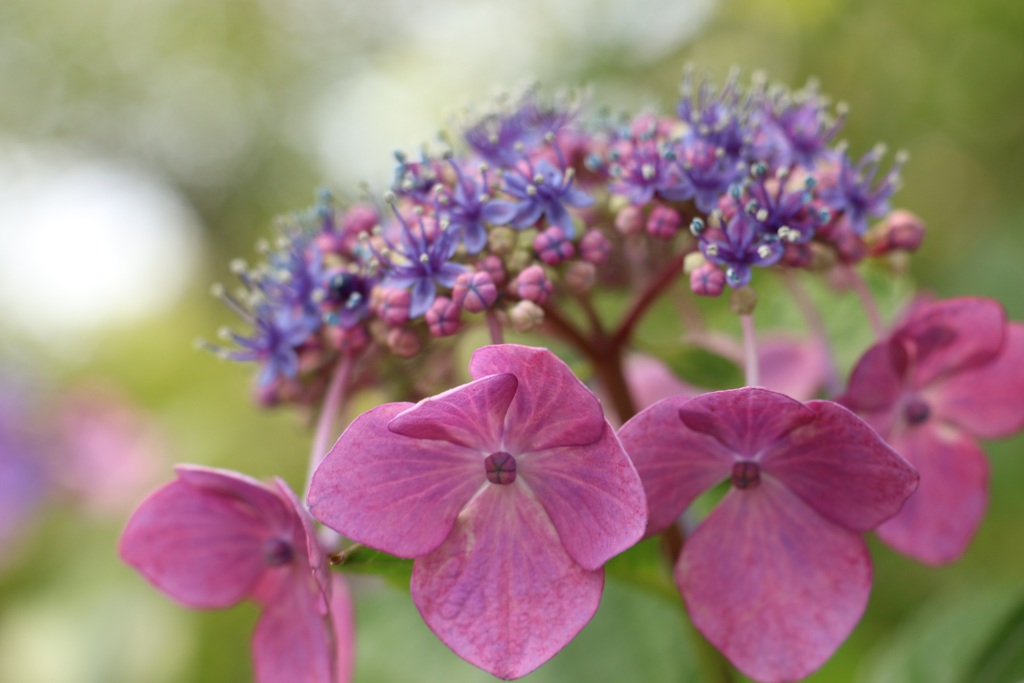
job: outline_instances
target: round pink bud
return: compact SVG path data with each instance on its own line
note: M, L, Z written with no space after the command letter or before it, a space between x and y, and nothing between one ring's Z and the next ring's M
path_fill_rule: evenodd
M544 319L544 312L538 305L526 299L515 304L509 311L509 319L513 327L517 332L524 333L532 331L541 325Z
M589 291L593 286L596 280L596 267L591 263L584 261L575 261L567 265L564 275L564 281L567 287L572 291L576 293L583 293Z
M515 457L508 452L500 451L489 454L484 460L485 470L488 481L493 484L500 485L505 485L512 484L516 479L517 473Z
M452 293L452 300L457 307L473 313L479 313L490 307L497 299L497 288L490 274L484 271L466 272L459 275L455 281Z
M595 265L603 265L608 259L611 252L611 244L601 231L597 229L591 229L584 234L580 242L580 251L583 259Z
M538 256L544 263L554 266L574 256L575 248L571 241L567 239L562 229L556 226L552 226L535 236L533 243L533 247Z
M365 347L370 341L370 337L367 331L363 325L357 325L349 329L338 327L328 327L325 331L325 335L330 345L337 350L347 353L351 353L359 350Z
M641 207L633 205L627 205L620 210L616 216L615 221L615 227L621 234L628 235L636 234L643 230L644 224L644 220L643 211Z
M924 238L926 227L922 219L907 210L896 210L889 214L882 223L871 231L868 238L871 245L870 252L872 256L877 256L898 250L912 252L918 249Z
M397 327L389 330L386 338L388 347L393 354L402 358L410 358L416 355L421 350L421 343L418 335L412 330L402 327Z
M669 207L662 205L655 205L650 213L646 225L646 229L649 234L656 237L664 239L672 239L677 233L681 224L681 217L677 211Z
M720 269L710 263L705 263L692 271L690 275L690 287L694 294L701 296L716 297L721 294L725 286L725 275Z
M502 260L499 256L491 254L485 257L478 262L476 267L480 271L488 273L496 286L501 287L506 283L506 271Z
M801 244L797 243L790 243L785 245L781 263L787 266L797 268L806 268L810 266L812 262L814 254L810 243Z
M553 288L542 267L538 265L532 265L523 270L517 278L514 285L516 294L522 299L529 300L538 303L543 303Z
M433 302L425 314L425 319L431 334L435 337L443 337L455 334L460 329L460 309L450 298L438 296Z
M393 327L402 325L409 320L411 296L409 290L389 288L380 288L379 293L378 316L388 325Z

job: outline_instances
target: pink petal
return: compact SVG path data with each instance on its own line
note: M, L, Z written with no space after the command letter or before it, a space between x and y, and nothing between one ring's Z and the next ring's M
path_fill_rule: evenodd
M699 495L730 475L734 454L712 437L692 431L683 424L679 416L679 408L690 399L679 397L665 399L644 410L627 422L619 431L618 436L637 470L648 500L649 516L648 535L659 533L669 526Z
M390 431L412 438L443 440L488 453L500 450L507 410L517 391L518 381L513 374L504 373L484 377L424 400L396 416L389 424Z
M347 683L351 680L355 654L354 611L350 593L346 582L340 573L332 573L333 582L331 606L331 621L334 633L337 683Z
M119 554L123 560L134 567L158 588L187 605L202 608L216 608L232 605L249 596L267 568L264 558L265 543L282 531L268 522L267 515L283 517L281 502L274 497L269 499L270 511L254 508L247 499L261 499L263 495L245 487L257 487L267 492L261 483L242 484L243 478L206 471L203 477L221 480L226 486L219 491L195 486L183 478L170 483L159 489L142 502L130 519L120 539Z
M475 378L501 373L513 373L519 380L518 388L508 411L505 436L505 450L514 454L563 446L579 446L592 443L602 436L604 425L603 411L596 397L559 358L546 349L508 344L483 347L474 353L470 363L470 375Z
M390 403L375 408L357 418L340 437L313 475L308 501L312 515L342 535L370 546L401 557L415 557L432 551L448 536L459 512L476 491L487 482L481 453L447 442L411 438L394 433L387 428L390 421L411 405L407 403Z
M786 395L799 401L804 401L814 398L823 384L826 372L827 358L822 345L814 341L806 341L786 336L767 336L758 343L759 364L761 371L761 384L766 388Z
M1024 428L1024 324L1013 323L1008 325L1004 346L993 361L952 375L936 382L927 390L928 402L935 416L953 423L968 433L983 438L999 438L1011 435Z
M832 521L853 531L868 531L896 514L917 486L918 474L899 454L888 446L873 429L844 407L828 401L811 401L805 405L817 415L813 422L793 430L763 455L760 461L763 471L777 478L819 513Z
M871 564L865 543L858 535L828 522L772 477L765 476L758 487L744 490L733 489L686 542L674 575L695 626L735 665L748 676L764 682L799 680L820 667L846 638L863 615L871 585Z
M948 427L930 421L893 440L893 446L919 470L921 478L917 492L907 502L898 515L878 528L879 537L896 550L928 564L940 564L954 561L962 555L981 522L987 503L988 466L984 454L970 438Z
M274 489L259 480L235 471L190 464L179 464L174 467L175 473L179 479L198 489L221 494L243 501L252 507L263 512L284 528L288 527L292 521L291 510Z
M287 484L279 478L275 478L274 483L282 499L288 502L295 514L293 518L295 543L299 547L305 550L309 567L324 597L322 606L323 612L327 610L326 600L330 599L333 583L332 576L325 552L321 549L310 515Z
M449 539L435 551L415 561L410 593L427 624L441 640L460 657L504 680L523 676L547 661L571 640L596 612L603 586L603 571L586 571L568 556L540 502L527 494L518 482L508 486L490 486L465 509Z
M851 374L848 391L838 400L844 405L861 414L881 413L893 410L899 400L904 388L905 375L908 363L907 352L899 343L890 340L877 343L868 350L858 361Z
M563 545L573 559L587 569L598 569L609 559L630 547L641 539L647 527L647 504L640 478L611 427L606 425L604 436L593 444L586 446L563 447L534 453L519 459L518 474L543 505L557 531Z
M256 683L337 683L335 641L331 620L318 609L318 592L313 587L312 580L294 582L271 604L263 611L257 624L252 643L252 650Z
M921 387L942 375L986 362L1000 350L1004 340L1006 320L1002 306L995 300L973 297L961 297L922 305L894 332L893 337L906 347L911 357L911 382L916 387Z
M624 373L634 402L638 409L643 409L665 398L680 396L691 398L700 394L703 390L691 386L681 380L661 361L654 357L634 353L624 360Z
M814 420L814 414L801 403L779 393L760 388L745 387L740 389L712 392L693 399L680 406L679 414L684 424L691 430L714 437L735 454L742 456L754 456L766 446L776 441L793 429Z

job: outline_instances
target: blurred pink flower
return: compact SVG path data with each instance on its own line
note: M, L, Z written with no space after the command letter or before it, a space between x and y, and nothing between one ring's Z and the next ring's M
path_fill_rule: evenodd
M351 606L346 587L337 574L332 580L310 522L291 490L279 479L269 486L235 472L185 465L176 467L177 479L152 493L135 511L124 530L119 547L120 557L159 589L188 606L199 608L224 608L250 598L263 608L251 644L257 683L346 683L350 678L352 650Z
M921 472L921 486L900 514L878 528L881 539L899 551L932 565L953 561L963 553L979 525L987 503L988 465L976 439L1006 437L1024 428L1024 325L1007 322L1001 305L994 300L966 297L947 300L917 302L889 338L876 344L866 352L853 370L848 390L840 401L860 415Z
M391 402L363 414L346 430L315 473L309 497L312 514L342 535L400 557L415 558L411 586L412 598L430 628L459 656L501 678L523 677L555 654L577 634L596 612L603 586L603 563L641 538L648 518L640 479L603 414L598 400L557 357L545 349L502 344L477 350L470 364L471 382L415 404Z
M744 673L760 681L799 680L819 667L845 639L863 614L871 584L871 562L862 534L896 513L917 484L917 473L869 427L844 407L828 401L799 402L781 394L757 387L708 393L693 399L675 397L662 400L638 414L621 428L620 437L642 479L650 507L649 535L666 530L697 497L724 480L733 483L723 499L685 542L675 569L675 579L695 626Z

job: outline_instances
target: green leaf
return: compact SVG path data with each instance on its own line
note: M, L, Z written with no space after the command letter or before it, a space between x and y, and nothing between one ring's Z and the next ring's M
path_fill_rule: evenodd
M673 603L679 603L681 599L671 573L671 569L661 549L661 538L657 537L642 541L632 548L611 559L605 566L607 576L643 589Z
M696 347L686 347L666 357L667 364L678 377L695 386L714 390L733 388L744 385L743 371L735 363L708 350Z
M377 575L398 587L407 589L411 578L413 560L400 558L360 545L354 545L332 557L332 564L336 569L346 573Z

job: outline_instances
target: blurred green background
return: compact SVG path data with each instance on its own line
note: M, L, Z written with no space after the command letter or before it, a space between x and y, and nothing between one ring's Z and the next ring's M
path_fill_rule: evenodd
M379 190L390 180L393 148L414 151L464 108L537 81L549 87L590 85L594 102L618 109L671 111L686 60L720 80L733 64L796 86L815 76L826 93L851 105L845 136L857 154L879 141L911 153L896 203L923 216L931 231L911 270L919 285L943 295L974 294L998 297L1016 319L1024 319L1024 113L1024 3L1007 0L631 0L521 0L517 3L395 0L1 0L0 13L0 381L17 396L21 426L49 466L66 473L0 546L0 683L240 682L249 678L248 644L255 608L196 614L177 607L116 560L116 536L133 505L179 461L229 467L260 477L278 474L300 487L311 435L308 416L291 411L261 412L250 403L251 368L225 364L192 349L192 340L233 321L207 294L211 282L228 277L226 262L269 234L275 215L307 206L320 186L354 197L362 180ZM924 568L873 543L877 580L864 622L813 681L1010 681L1024 649L1024 541L1018 520L1024 515L1022 439L991 444L991 512L964 560L948 568ZM686 625L673 603L612 580L602 610L578 641L528 680L695 681ZM366 579L357 583L358 683L490 680L452 655L425 630L407 596ZM88 429L98 430L89 459L66 465Z

